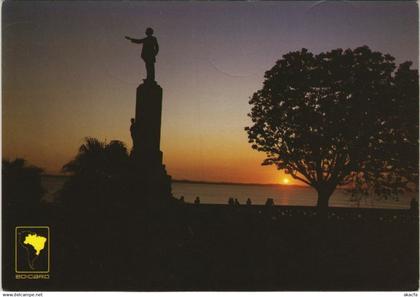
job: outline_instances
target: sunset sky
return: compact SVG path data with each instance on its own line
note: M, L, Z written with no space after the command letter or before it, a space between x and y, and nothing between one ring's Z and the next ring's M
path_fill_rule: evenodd
M264 72L287 52L306 48L315 53L338 48L353 48L364 45L396 57L398 64L408 59L418 64L418 14L415 2L217 2L213 3L183 2L144 2L113 1L105 2L3 2L2 18L3 158L21 157L51 173L60 173L62 165L72 159L86 136L107 140L119 139L131 146L129 129L130 119L134 114L136 88L145 76L144 64L140 58L141 46L126 41L123 36L142 37L147 26L153 27L160 46L156 67L156 79L163 89L162 148L168 173L175 179L263 183L280 183L285 177L273 167L260 166L265 154L251 150L244 127L250 124L247 114L250 110L249 97L262 86Z

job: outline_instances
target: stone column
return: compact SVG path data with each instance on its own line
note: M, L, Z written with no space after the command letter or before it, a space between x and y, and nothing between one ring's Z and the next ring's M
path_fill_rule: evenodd
M171 180L169 175L167 175L163 161L163 155L160 149L161 127L162 103L162 88L156 82L145 80L146 81L137 88L136 104L135 123L136 130L134 140L134 145L132 153L132 158L136 165L137 171L143 187L152 199L170 198L171 194Z

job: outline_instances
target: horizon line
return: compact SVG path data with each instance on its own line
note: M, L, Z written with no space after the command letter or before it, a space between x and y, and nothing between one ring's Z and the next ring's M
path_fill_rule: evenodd
M287 185L279 183L260 183L244 182L240 182L218 181L211 181L201 180L179 179L173 179L172 182L177 183L181 183L202 184L209 184L230 185L240 185L245 186L243 185L256 186L283 186L288 187L292 186L297 187L309 187L305 185L291 184ZM70 177L70 175L62 174L49 174L47 173L40 176L45 177L54 177L58 178L65 177Z

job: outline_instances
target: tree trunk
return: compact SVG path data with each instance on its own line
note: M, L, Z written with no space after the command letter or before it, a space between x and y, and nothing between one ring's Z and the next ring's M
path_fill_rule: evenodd
M328 206L330 195L328 195L328 193L320 191L318 191L318 195L317 206L319 209L327 209L328 207Z
M334 187L333 189L327 188L322 188L317 190L318 194L317 207L320 213L326 214L328 209L329 200L331 196L335 189Z

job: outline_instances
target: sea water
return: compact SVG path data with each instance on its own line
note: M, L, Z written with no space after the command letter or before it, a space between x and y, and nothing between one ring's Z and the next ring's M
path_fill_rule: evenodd
M240 204L245 204L247 199L251 199L252 204L264 204L268 198L272 198L276 205L291 205L312 206L316 205L317 195L316 191L309 187L277 185L259 185L225 184L195 183L182 182L172 182L172 193L177 198L183 196L185 201L192 203L198 196L201 203L218 204L227 204L230 197L238 199ZM354 200L344 189L337 189L333 194L328 205L335 207L351 207L374 208L389 208L400 209L409 208L410 202L413 197L418 198L418 193L410 193L398 197L398 199L392 198L385 199L373 196L364 197ZM51 202L54 200L55 195L62 187L67 178L60 177L42 177L42 183L46 191L44 199Z

